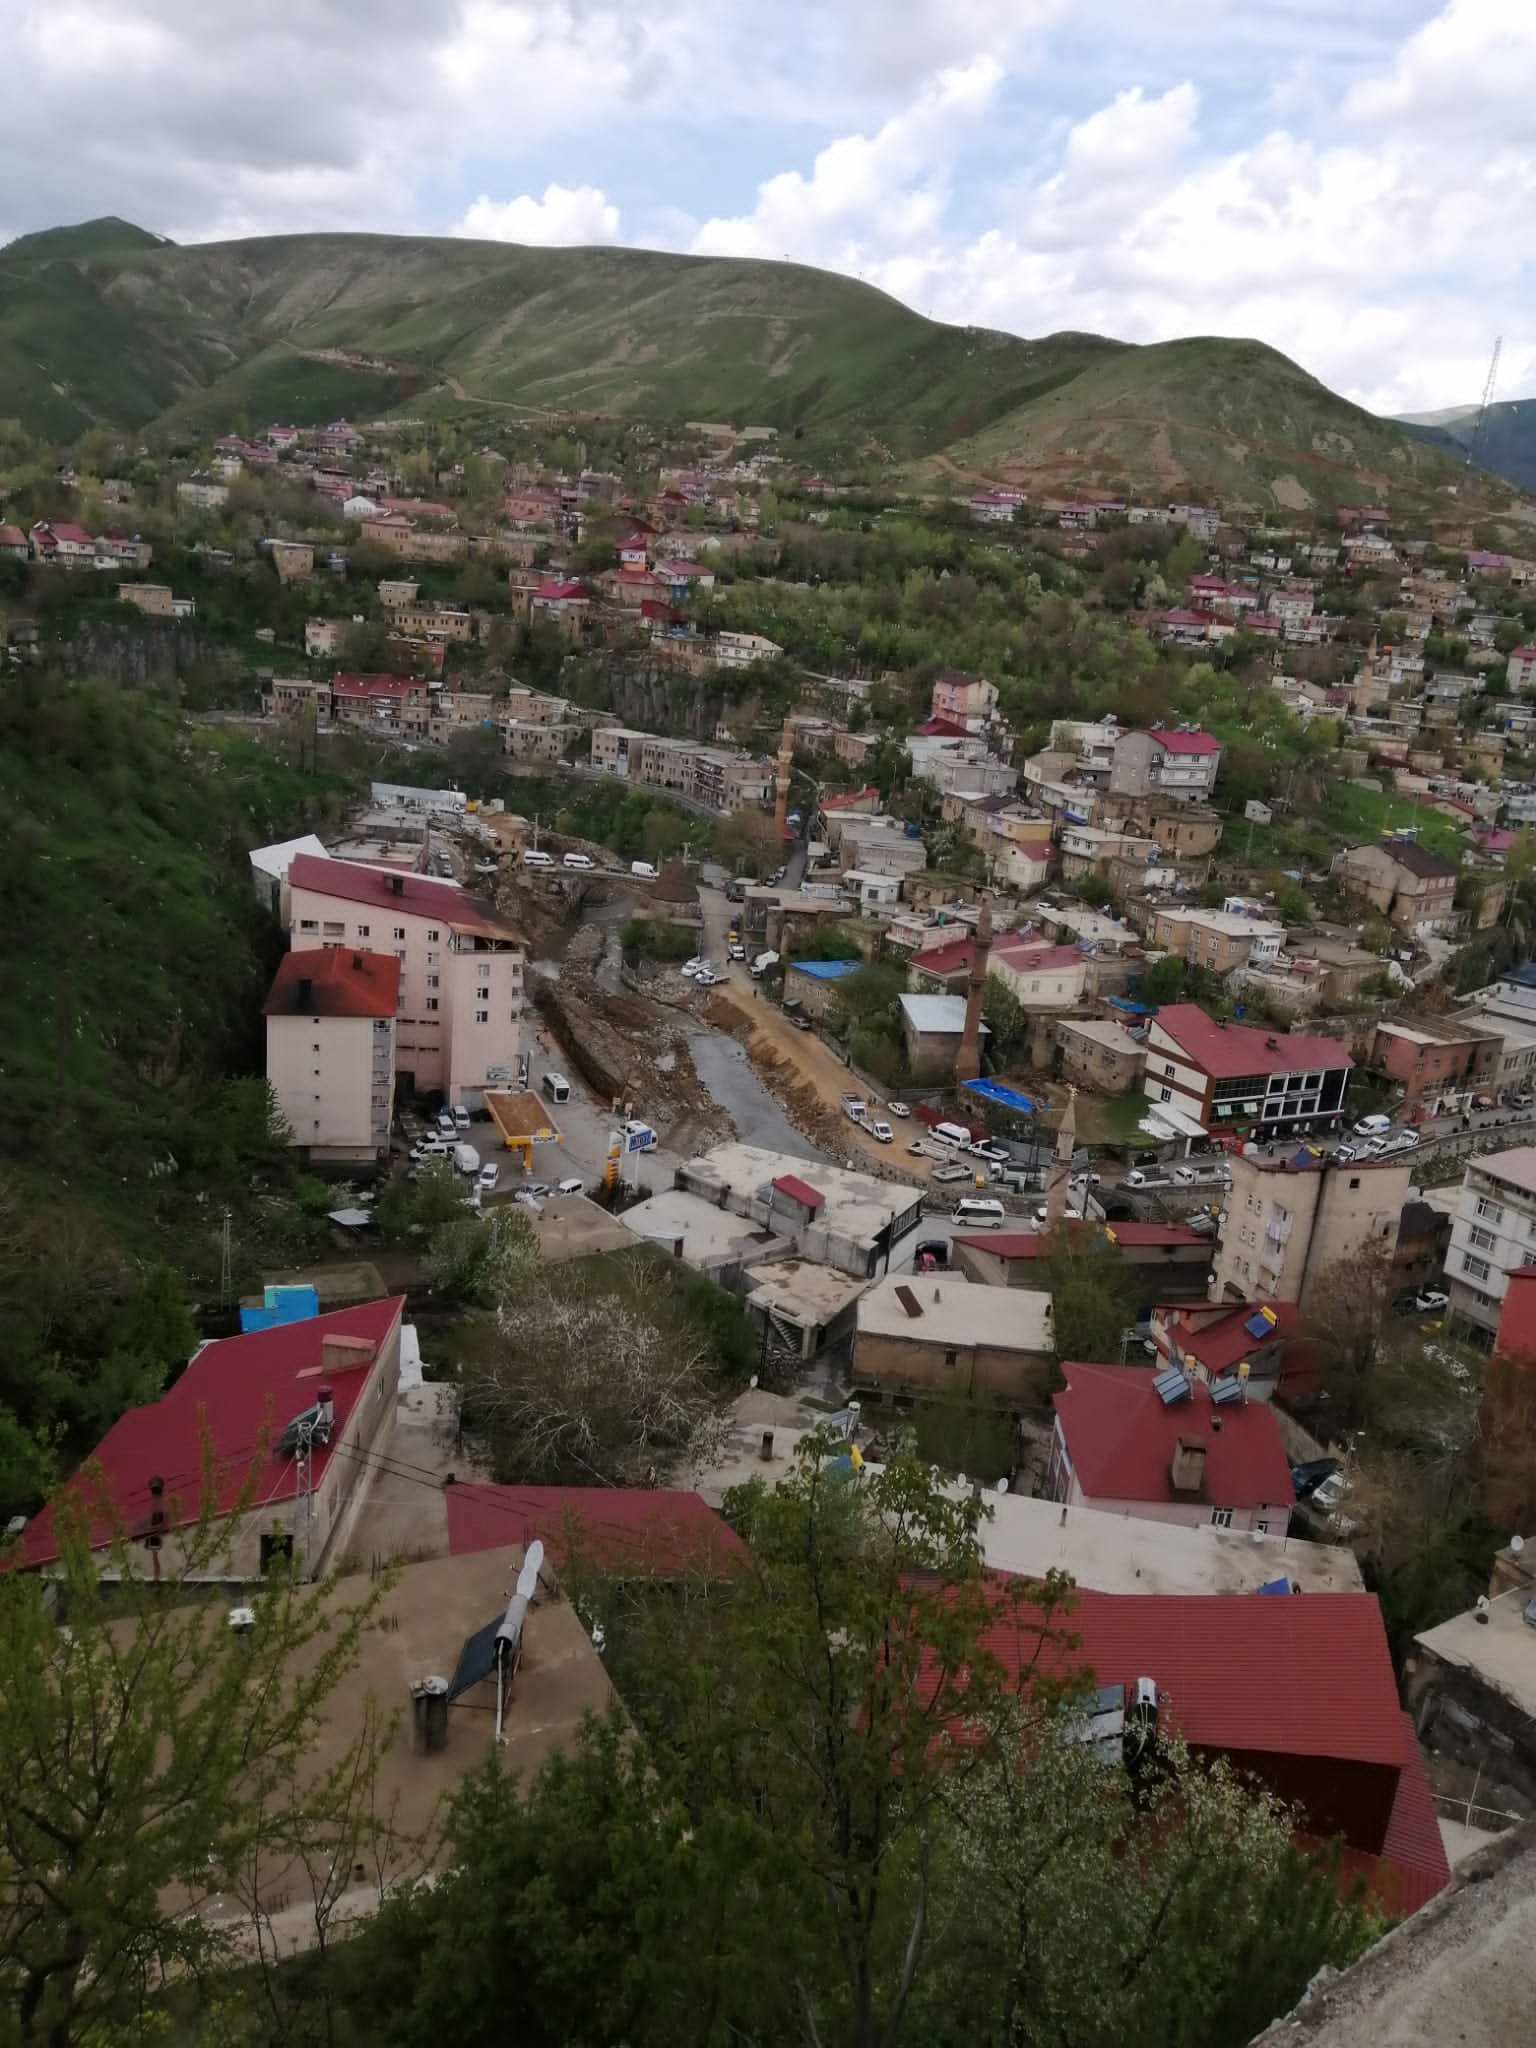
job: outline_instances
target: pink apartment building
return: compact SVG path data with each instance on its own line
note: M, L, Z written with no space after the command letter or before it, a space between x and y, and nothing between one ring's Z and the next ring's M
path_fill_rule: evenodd
M394 1038L397 1083L404 1093L441 1093L449 1104L477 1108L484 1089L516 1081L524 990L524 948L519 936L492 907L451 882L300 854L289 868L290 942L296 952L319 947L364 948L392 955L402 970Z
M268 1080L292 1135L290 1141L316 1160L370 1161L388 1148L393 1106L396 1016L401 984L401 963L392 955L333 946L292 951L281 962L265 1004Z

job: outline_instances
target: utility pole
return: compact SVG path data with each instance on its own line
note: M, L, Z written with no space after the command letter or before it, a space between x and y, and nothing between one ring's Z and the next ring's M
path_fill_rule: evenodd
M222 1210L221 1233L220 1301L221 1307L228 1308L232 1300L232 1267L231 1212L227 1206Z

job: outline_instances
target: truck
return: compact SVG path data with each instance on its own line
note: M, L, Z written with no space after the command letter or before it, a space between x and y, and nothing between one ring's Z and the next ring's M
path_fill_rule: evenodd
M654 1128L640 1120L627 1120L623 1126L624 1151L629 1152L654 1150L658 1141Z
M453 1160L456 1170L466 1175L479 1173L481 1164L480 1155L473 1145L460 1142L453 1147Z
M867 1104L863 1098L853 1094L845 1094L840 1099L840 1106L844 1114L856 1123L863 1124L867 1115Z
M772 967L778 964L780 956L777 951L766 951L756 956L751 965L749 972L754 980L759 979Z

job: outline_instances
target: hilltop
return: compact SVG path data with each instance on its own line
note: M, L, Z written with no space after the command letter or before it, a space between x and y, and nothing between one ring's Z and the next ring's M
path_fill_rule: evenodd
M536 417L645 416L670 425L701 416L774 426L804 442L807 458L927 465L930 477L1005 477L1066 491L1083 486L1296 509L1393 491L1422 498L1466 477L1461 459L1347 403L1274 351L1251 342L1210 339L1139 348L1088 334L1055 334L1036 340L933 322L861 282L803 266L614 248L540 249L454 239L322 233L180 247L115 219L28 236L0 251L0 387L25 425L64 439L96 423L192 439L237 417L310 423L344 413L503 411ZM1509 495L1487 479L1479 495L1495 504Z
M1503 401L1489 405L1478 440L1478 460L1481 467L1505 478L1524 490L1536 491L1536 400ZM1432 414L1408 417L1397 422L1415 437L1454 453L1464 462L1472 442L1480 409L1475 403Z

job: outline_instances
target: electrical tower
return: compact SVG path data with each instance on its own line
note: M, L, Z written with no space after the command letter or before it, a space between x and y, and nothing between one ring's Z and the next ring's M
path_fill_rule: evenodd
M1496 338L1482 396L1468 445L1467 467L1474 466L1479 454L1488 410L1493 396L1502 347L1502 336Z

